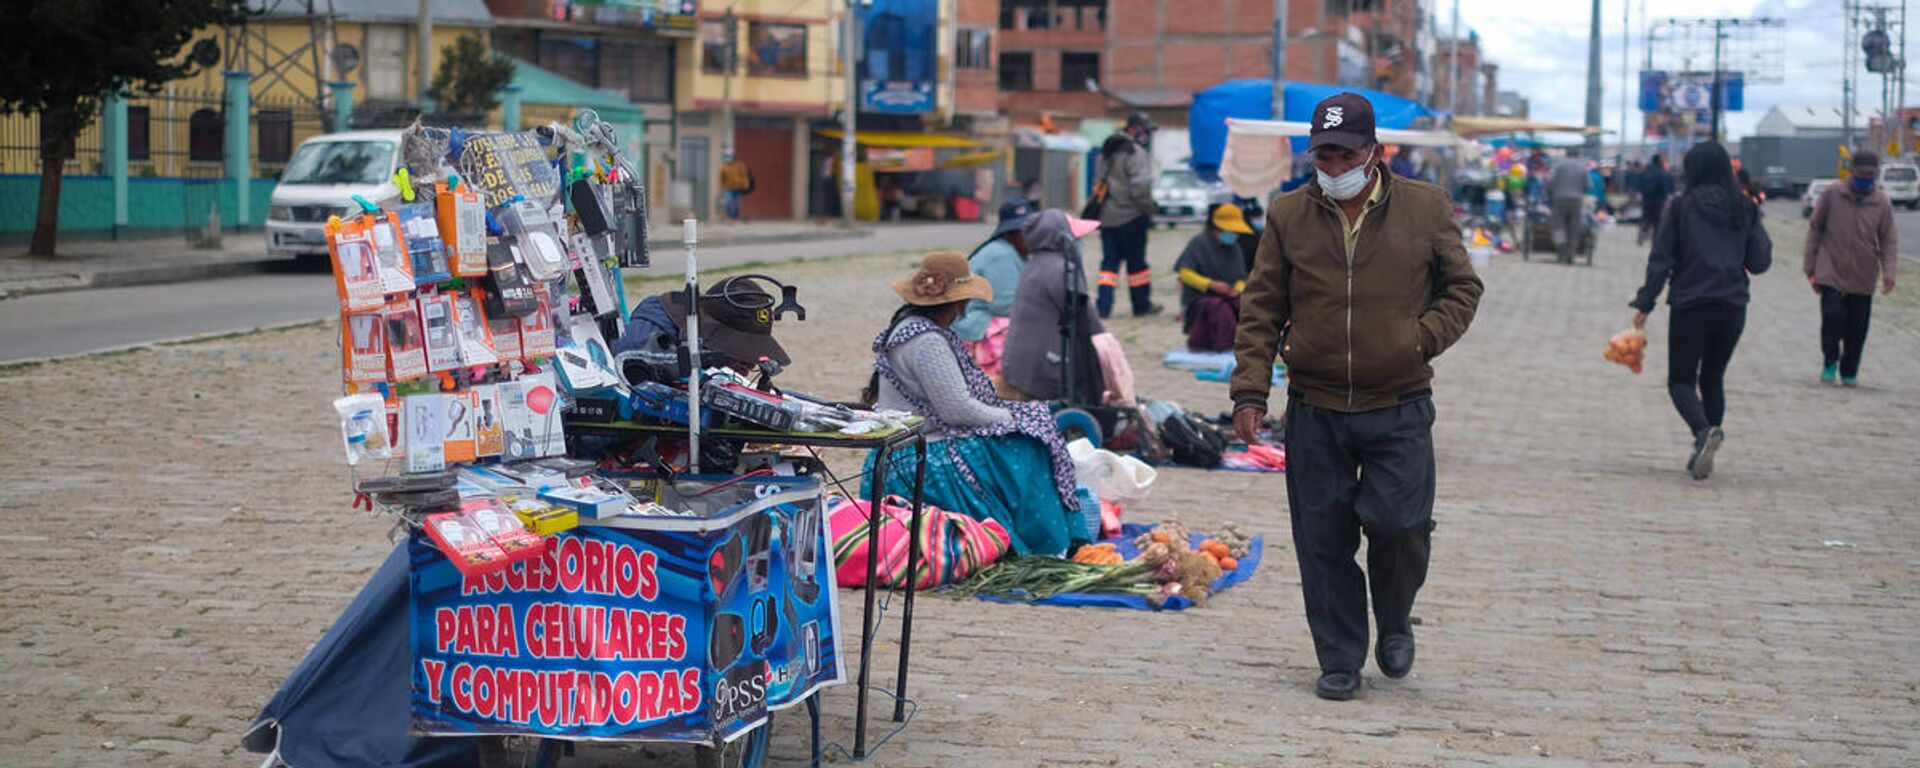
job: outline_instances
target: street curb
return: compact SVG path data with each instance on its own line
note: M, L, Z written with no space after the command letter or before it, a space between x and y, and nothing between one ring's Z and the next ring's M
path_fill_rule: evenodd
M66 273L11 280L0 279L0 300L45 294L95 289L178 283L262 273L296 263L293 258L277 258L138 268L87 273ZM871 227L848 231L844 230L724 237L701 241L700 246L712 248L871 237L875 233ZM648 251L665 251L682 247L679 239L653 238L648 241Z

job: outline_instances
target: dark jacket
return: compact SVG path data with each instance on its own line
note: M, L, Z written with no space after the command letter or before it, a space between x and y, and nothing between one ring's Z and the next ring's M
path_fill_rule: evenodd
M1644 215L1658 215L1660 207L1673 192L1673 177L1662 168L1650 167L1641 172L1637 188L1642 197Z
M1630 305L1641 312L1651 312L1661 292L1671 283L1668 305L1678 309L1713 303L1745 307L1749 298L1749 274L1761 274L1771 266L1771 241L1752 206L1748 203L1746 221L1737 225L1728 210L1725 190L1719 187L1702 187L1673 201L1657 227L1649 256L1645 283Z
M1288 363L1291 393L1313 406L1346 413L1387 408L1428 388L1433 374L1428 362L1461 338L1473 318L1484 287L1468 261L1447 193L1435 185L1393 176L1384 165L1376 165L1383 193L1362 220L1353 251L1348 253L1343 213L1316 183L1279 197L1270 208L1254 271L1241 298L1242 314L1235 345L1237 362L1230 389L1237 408L1266 407L1276 350Z

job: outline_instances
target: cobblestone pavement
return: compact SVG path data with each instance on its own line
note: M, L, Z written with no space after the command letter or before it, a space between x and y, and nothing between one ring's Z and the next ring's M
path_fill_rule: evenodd
M1359 702L1318 701L1279 477L1169 470L1135 519L1179 513L1195 528L1238 518L1268 536L1261 573L1203 610L1165 614L1009 606L928 597L917 605L911 723L872 756L882 766L1161 765L1879 765L1920 765L1920 558L1914 521L1920 481L1920 283L1879 301L1861 389L1818 386L1815 301L1797 274L1798 229L1780 228L1782 268L1757 279L1751 320L1731 372L1728 441L1710 482L1683 475L1687 439L1663 389L1665 309L1656 315L1648 372L1638 377L1599 359L1606 337L1625 325L1641 259L1627 232L1606 232L1597 268L1558 267L1503 257L1484 270L1488 294L1471 334L1438 364L1440 496L1432 573L1419 605L1420 662L1410 679L1387 682L1371 670ZM387 524L348 510L347 479L325 405L338 367L337 327L324 325L0 370L4 530L0 578L0 765L257 765L236 743L248 721L385 555ZM908 256L780 266L810 297L811 320L779 332L801 354L789 384L830 396L852 395L872 337L894 303L883 285L907 270ZM1224 387L1158 368L1157 357L1178 342L1175 323L1166 318L1112 323L1131 349L1143 391L1205 409L1225 409ZM692 764L685 750L582 748L578 765ZM826 736L851 744L852 686L826 695ZM775 721L775 765L800 763L804 716ZM899 603L892 604L875 664L877 683L890 683ZM1165 270L1187 233L1154 233L1155 264ZM842 592L846 626L859 626L856 593ZM886 697L877 695L876 737L890 730Z

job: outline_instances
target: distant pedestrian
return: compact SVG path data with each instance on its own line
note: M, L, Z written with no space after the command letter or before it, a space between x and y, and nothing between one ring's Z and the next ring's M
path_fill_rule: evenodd
M1551 225L1553 237L1557 244L1558 260L1562 263L1571 264L1575 253L1579 250L1584 232L1584 213L1585 199L1591 193L1592 183L1587 163L1570 149L1568 155L1554 165L1547 184L1552 212Z
M1099 318L1109 318L1124 268L1134 316L1156 315L1162 309L1151 301L1151 274L1147 260L1148 238L1156 208L1152 193L1155 168L1150 151L1155 125L1145 112L1136 112L1128 119L1122 132L1111 137L1104 143L1095 171L1096 183L1104 184L1108 192L1099 214L1103 252L1095 304Z
M755 181L750 169L745 163L737 158L732 147L727 147L723 154L724 162L721 169L721 184L726 220L735 224L742 221L741 204L742 198L754 191Z
M1667 202L1673 191L1673 178L1667 171L1663 156L1656 154L1640 176L1638 188L1641 198L1641 216L1637 244L1644 245L1654 232L1665 210Z
M1671 285L1668 300L1670 311L1668 390L1675 406L1693 434L1693 449L1686 468L1697 481L1711 475L1714 456L1724 439L1722 427L1725 408L1724 375L1744 328L1749 297L1749 275L1764 273L1771 265L1772 245L1751 199L1738 188L1726 149L1716 142L1704 142L1689 150L1682 161L1686 193L1676 200L1656 232L1649 256L1645 283L1631 304L1637 311L1632 323L1643 329L1660 293Z
M1856 385L1869 324L1876 277L1884 294L1893 291L1899 258L1891 202L1876 186L1879 159L1876 153L1862 151L1851 156L1852 181L1828 186L1817 200L1806 240L1803 269L1821 303L1822 382Z
M1307 619L1322 675L1314 686L1318 697L1346 700L1357 694L1369 644L1369 600L1379 640L1374 657L1381 674L1397 679L1409 673L1416 654L1410 610L1427 574L1436 483L1430 362L1463 336L1484 291L1468 260L1448 195L1439 187L1394 175L1380 159L1372 105L1358 94L1341 93L1315 106L1308 145L1317 169L1316 183L1274 199L1256 263L1242 298L1232 387L1234 432L1250 443L1266 418L1276 351L1286 360L1290 376L1286 419L1287 493ZM1354 560L1364 532L1368 547L1365 572Z

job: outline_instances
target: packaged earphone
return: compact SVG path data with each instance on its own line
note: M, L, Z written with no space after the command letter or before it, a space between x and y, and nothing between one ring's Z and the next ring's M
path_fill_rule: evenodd
M521 200L502 207L498 213L498 218L508 234L513 235L519 243L522 256L530 276L537 281L550 281L564 276L569 268L569 257L559 224L548 210L531 201Z
M369 383L387 381L388 357L386 347L385 314L381 311L347 313L344 317L342 347L345 360L345 380L352 383Z
M400 205L396 212L399 227L403 235L415 283L428 283L446 280L452 276L451 270L435 216L435 208L431 203L421 202Z
M334 406L340 420L344 445L349 465L358 465L363 459L384 460L394 457L393 443L388 423L386 402L378 395L369 393L345 396L334 401Z

